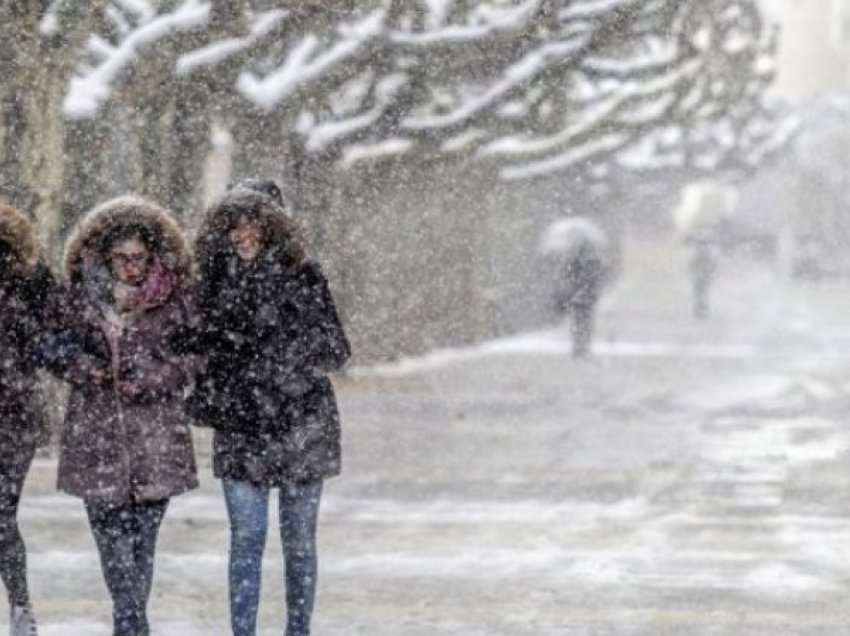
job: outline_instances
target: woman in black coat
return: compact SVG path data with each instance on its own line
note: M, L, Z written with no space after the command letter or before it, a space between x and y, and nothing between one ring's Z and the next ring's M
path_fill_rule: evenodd
M49 270L39 261L33 226L22 212L5 204L0 204L0 577L5 585L10 605L10 633L14 636L35 636L36 627L30 603L27 581L26 551L17 522L17 511L23 485L38 445L47 441L47 422L36 386L36 364L46 332L49 298L55 291L55 282Z
M234 636L254 635L260 587L260 569L265 540L269 490L279 488L280 528L286 567L287 599L287 636L308 635L317 579L316 526L323 480L341 472L340 422L334 392L326 373L341 368L351 354L325 278L316 262L308 259L295 224L275 199L258 191L236 187L209 209L196 244L200 278L197 298L200 320L194 346L207 354L207 366L189 403L199 423L214 427L214 474L222 480L231 524L230 575L231 620Z

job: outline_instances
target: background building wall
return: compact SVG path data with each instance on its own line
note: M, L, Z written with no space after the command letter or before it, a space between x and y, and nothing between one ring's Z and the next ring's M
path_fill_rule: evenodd
M850 13L850 0L763 0L763 5L768 14L775 19L781 28L779 53L777 62L778 74L774 90L776 95L793 100L799 100L825 93L847 90L850 86L850 44L847 29L843 28Z

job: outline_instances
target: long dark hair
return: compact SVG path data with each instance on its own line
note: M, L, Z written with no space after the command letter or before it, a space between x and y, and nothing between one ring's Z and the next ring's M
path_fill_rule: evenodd
M5 282L15 278L15 274L17 273L15 266L16 254L10 243L0 239L0 282Z
M196 250L199 278L199 299L202 304L213 299L226 275L228 263L237 257L230 242L229 233L238 223L241 218L257 224L261 232L261 250L256 263L267 263L271 258L283 271L293 273L299 270L307 260L304 241L295 221L268 195L246 189L236 189L226 194L209 208L196 242Z
M205 270L217 262L232 255L233 251L228 234L238 223L242 217L258 225L261 231L261 255L273 248L284 267L291 270L298 269L306 259L306 251L303 238L297 224L269 196L253 191L243 189L228 193L208 210L196 244L201 276L205 276Z

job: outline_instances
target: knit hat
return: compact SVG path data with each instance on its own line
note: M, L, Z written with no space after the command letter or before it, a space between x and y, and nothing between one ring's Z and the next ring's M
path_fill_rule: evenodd
M277 204L286 209L289 207L285 202L280 188L273 180L252 177L240 179L232 183L227 190L246 189L262 193L272 198Z

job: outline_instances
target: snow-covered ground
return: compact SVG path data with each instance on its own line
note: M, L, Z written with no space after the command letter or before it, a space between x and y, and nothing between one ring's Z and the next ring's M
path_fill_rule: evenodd
M556 329L354 371L338 382L345 436L345 475L328 483L322 511L319 596L314 631L318 636L359 634L373 636L488 635L807 635L844 633L850 621L843 602L850 577L850 436L844 423L850 388L850 309L848 285L835 283L806 288L780 283L759 266L739 262L718 281L716 315L704 326L689 321L686 282L676 276L676 261L664 251L642 248L603 310L595 358L576 362L569 357L564 332ZM34 600L46 635L108 635L109 606L80 502L53 492L54 460L38 459L20 513L29 550ZM151 614L155 636L227 634L226 569L227 526L218 484L209 477L206 434L197 434L204 482L200 490L174 500L163 527ZM262 607L262 635L281 634L283 609L280 547L270 532Z

